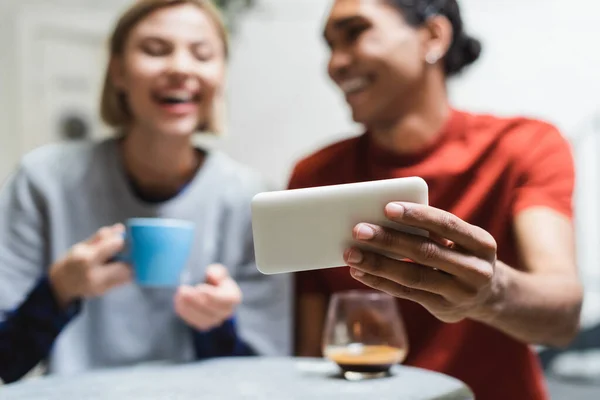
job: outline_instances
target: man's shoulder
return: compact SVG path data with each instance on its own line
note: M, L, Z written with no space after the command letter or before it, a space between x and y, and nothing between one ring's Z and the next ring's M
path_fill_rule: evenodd
M545 120L528 116L516 115L499 116L487 114L469 114L469 128L479 134L495 136L498 141L503 143L505 148L509 148L513 151L520 151L531 149L530 146L542 142L546 143L550 142L565 145L568 141L556 126Z

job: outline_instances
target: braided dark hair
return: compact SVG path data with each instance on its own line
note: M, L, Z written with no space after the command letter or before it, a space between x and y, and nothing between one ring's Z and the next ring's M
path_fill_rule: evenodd
M477 60L480 55L482 49L481 42L465 33L459 7L456 0L385 0L391 5L399 9L402 13L406 21L411 25L417 27L423 24L431 17L438 15L444 15L450 22L453 29L453 39L444 59L444 66L447 77L459 74L463 69Z

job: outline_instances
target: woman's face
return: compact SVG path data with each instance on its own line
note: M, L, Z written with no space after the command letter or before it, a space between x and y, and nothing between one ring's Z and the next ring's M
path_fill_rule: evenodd
M214 98L220 95L225 75L225 65L224 46L215 25L207 14L195 5L187 4L160 9L146 17L132 29L126 42L122 57L113 60L112 71L113 82L118 89L125 92L130 110L133 116L133 124L145 131L174 136L188 136L195 132L200 124L206 122L212 113Z
M419 87L422 82L425 65L425 37L423 32L407 24L400 12L382 0L335 0L325 27L324 35L331 51L328 67L328 72L333 81L339 86L352 110L353 118L356 122L367 124L385 123L386 118L395 118Z

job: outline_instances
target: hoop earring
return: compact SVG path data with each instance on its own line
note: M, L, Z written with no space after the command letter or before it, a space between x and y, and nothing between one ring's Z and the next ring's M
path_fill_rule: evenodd
M432 51L433 52L430 52L426 55L425 60L428 64L432 65L436 64L439 59L439 58L438 54Z

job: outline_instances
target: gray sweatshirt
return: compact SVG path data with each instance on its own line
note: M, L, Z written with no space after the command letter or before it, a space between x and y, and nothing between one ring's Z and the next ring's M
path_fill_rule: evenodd
M159 217L183 219L196 222L195 242L189 262L183 275L188 284L203 282L207 265L218 263L224 264L243 291L243 304L235 311L239 332L244 340L260 353L266 355L290 354L291 348L291 286L287 276L263 276L255 268L251 230L250 199L264 188L255 174L218 151L209 151L203 166L185 190L173 199L157 204L144 203L134 195L126 177L115 138L97 143L73 143L48 145L26 155L17 170L0 192L0 310L9 310L19 305L30 290L54 261L63 256L72 245L88 238L99 228L135 217ZM182 362L194 359L191 329L174 313L173 300L176 289L151 289L130 284L112 290L101 297L85 301L81 312L58 337L49 360L50 373L74 373L93 368L126 365L157 360Z

